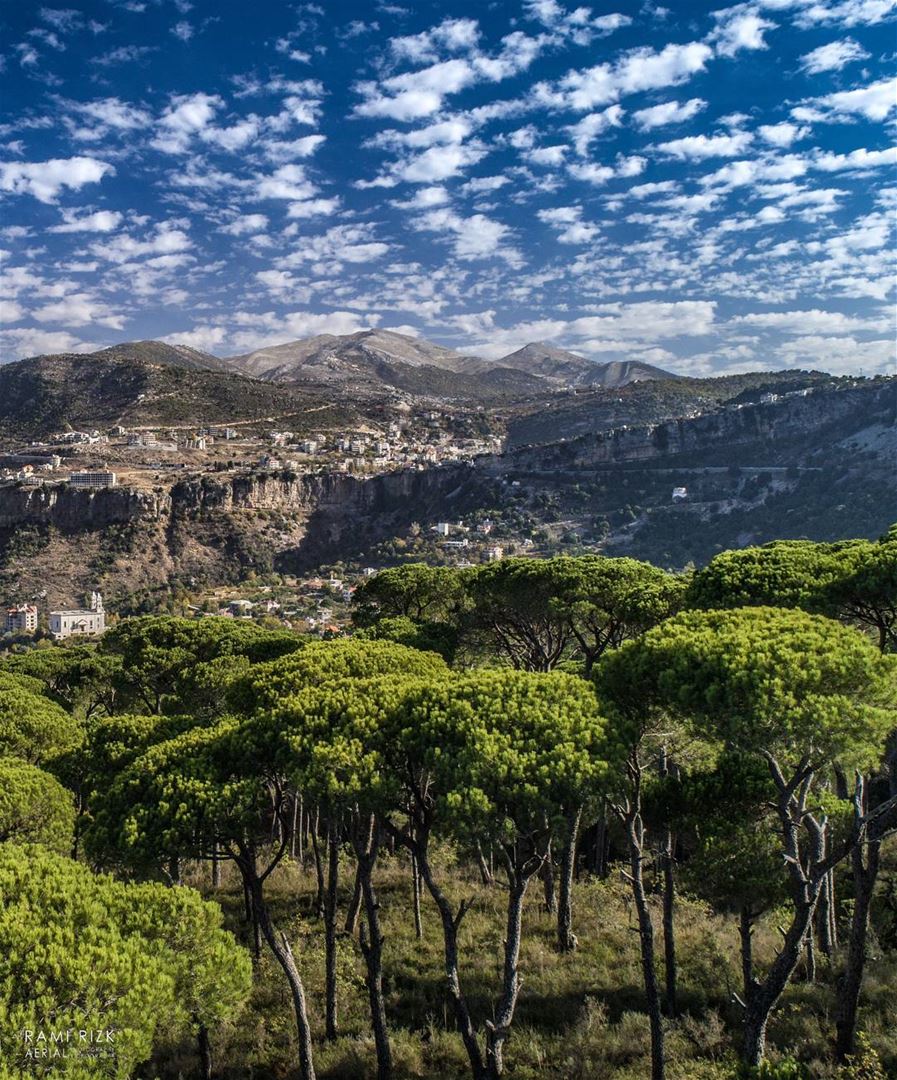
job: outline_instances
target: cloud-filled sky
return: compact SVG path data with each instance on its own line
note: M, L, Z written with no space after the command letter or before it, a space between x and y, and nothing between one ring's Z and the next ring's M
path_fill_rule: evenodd
M382 326L494 358L537 339L601 359L638 358L688 375L795 366L864 374L894 370L893 222L895 203L895 0L752 0L725 8L695 2L567 4L565 0L502 0L494 3L325 0L303 4L210 0L99 0L55 6L6 1L0 31L4 113L0 121L0 238L4 270L0 339L4 359L154 337L226 355L314 334Z

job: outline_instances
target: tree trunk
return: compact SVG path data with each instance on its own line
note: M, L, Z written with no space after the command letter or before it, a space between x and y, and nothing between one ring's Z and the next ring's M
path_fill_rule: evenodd
M477 863L483 886L492 886L494 883L494 877L490 867L486 860L482 850L481 844L477 840L476 847Z
M543 884L544 908L547 914L554 915L557 911L557 902L555 884L554 864L550 847L549 848L545 860L539 873Z
M468 906L463 904L456 916L448 899L434 880L428 858L426 842L416 844L418 863L423 880L437 907L442 922L444 943L444 968L448 993L451 998L458 1028L468 1055L473 1080L489 1080L484 1068L483 1057L467 1004L460 985L457 938L458 929Z
M372 879L372 873L379 846L379 830L372 820L366 850L360 850L360 845L356 846L359 870L358 876L364 901L365 917L361 927L360 945L366 964L369 1002L377 1059L377 1080L390 1080L392 1073L392 1060L383 989L382 968L382 953L383 937L381 931L379 915L379 905Z
M203 1080L212 1080L212 1063L211 1048L208 1029L201 1021L198 1025L197 1037L198 1053L200 1061L200 1075Z
M253 876L250 881L250 887L253 900L253 907L257 915L258 921L266 941L285 974L290 988L297 1028L299 1047L299 1067L301 1080L315 1080L315 1072L313 1062L311 1029L308 1018L304 989L288 940L284 934L278 934L270 919L263 897L262 886L257 877Z
M411 861L413 893L413 914L416 939L421 940L423 935L422 926L421 897L422 888L421 875L418 860L416 854L412 852Z
M668 1017L673 1018L677 1015L677 968L674 919L675 913L674 843L671 831L666 829L662 854L664 883L663 896L663 917L666 1009Z
M354 936L357 930L358 922L362 899L361 867L359 862L356 868L352 897L349 904L344 925L344 932L350 936Z
M569 820L569 828L567 841L562 855L558 905L557 944L559 951L564 952L574 951L578 940L572 929L572 899L574 874L576 863L576 851L582 812L580 807Z
M310 837L314 858L317 885L315 901L315 911L318 918L323 918L325 914L325 884L323 864L318 837L319 811L316 810L315 816L310 828Z
M519 970L519 956L522 931L522 918L523 902L529 879L518 872L513 875L509 874L507 915L504 948L502 991L496 1011L494 1021L487 1024L486 1045L486 1073L490 1080L495 1080L503 1074L503 1047L510 1031L520 987ZM550 853L546 853L545 862L550 861Z
M752 936L753 923L754 919L747 906L742 906L739 915L740 948L742 972L744 1003L746 1007L754 980L753 969Z
M212 859L212 888L218 890L221 886L221 863L216 846Z
M654 931L651 913L644 887L643 872L643 856L644 834L640 813L637 809L627 815L626 822L629 844L630 880L638 918L643 978L645 987L651 1034L651 1049L652 1053L651 1080L665 1080L665 1056L664 1033L660 994L654 964Z
M848 1055L855 1053L857 1014L866 958L866 943L868 930L870 905L880 865L880 841L868 843L864 865L862 846L858 845L851 854L855 895L845 971L838 983L836 1006L836 1053L839 1061L844 1062Z
M328 871L324 918L325 925L325 1036L330 1041L334 1041L338 1038L337 1023L337 933L336 929L339 867L339 838L335 819L332 814L328 820Z

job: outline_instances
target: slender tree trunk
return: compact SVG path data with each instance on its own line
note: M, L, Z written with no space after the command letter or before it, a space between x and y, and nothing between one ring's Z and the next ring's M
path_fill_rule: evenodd
M577 945L577 939L572 928L572 904L573 884L576 861L576 851L582 812L580 807L569 820L568 834L562 857L559 891L557 933L557 945L560 952L573 951Z
M651 1068L651 1080L665 1080L665 1058L664 1033L660 994L655 969L654 930L650 908L644 887L643 866L644 831L638 806L638 795L636 795L636 808L627 815L626 821L629 843L630 879L638 919L643 977L645 987L651 1034L652 1063Z
M483 1057L465 997L460 986L457 937L460 924L469 905L462 905L456 915L449 901L434 879L429 863L426 840L416 843L418 863L423 880L437 907L442 922L444 943L444 967L447 989L453 1005L457 1025L469 1059L473 1080L489 1080L488 1075L485 1071Z
M849 938L845 970L838 983L836 1007L836 1053L839 1061L844 1062L849 1055L855 1052L858 1007L865 966L870 906L880 863L880 840L868 844L864 863L862 847L858 845L851 854L855 896Z
M292 804L292 811L290 831L290 856L295 859L297 852L297 842L298 838L297 834L299 811L299 796L294 793L291 800Z
M753 917L748 906L742 906L739 915L740 948L742 972L744 1001L745 1007L749 998L754 980L752 943Z
M277 932L271 921L263 896L261 883L255 875L250 880L250 887L253 899L253 907L256 912L261 929L267 943L286 976L290 988L297 1028L299 1047L299 1067L301 1080L315 1080L315 1073L313 1061L311 1029L308 1019L304 987L287 938L284 934Z
M337 1022L338 1003L337 998L337 933L336 928L339 872L339 840L336 819L331 814L328 820L328 872L325 902L325 1031L327 1040L334 1041L338 1037Z
M662 857L664 885L663 894L663 918L666 1008L668 1017L673 1018L677 1015L677 967L675 933L675 889L674 866L674 837L668 828L665 833Z
M323 864L318 837L319 817L319 810L316 809L315 816L310 828L310 840L313 851L317 885L315 901L315 911L318 918L323 918L325 913L325 882Z
M420 870L417 855L412 851L411 860L413 895L413 914L416 939L421 940L423 936L421 903L422 883Z
M608 853L607 849L608 841L607 812L606 805L603 804L596 826L595 847L595 873L600 879L605 879L608 874Z
M812 984L816 982L816 950L813 921L812 918L807 933L805 943L805 979L807 983Z
M495 1014L495 1020L487 1024L486 1045L486 1072L490 1080L495 1080L503 1074L503 1048L510 1031L520 987L519 966L519 956L522 931L522 920L523 902L529 879L515 868L514 874L509 872L508 899L504 948L502 991ZM546 851L545 861L550 860L550 853Z
M211 1046L207 1027L201 1021L198 1025L197 1038L198 1053L200 1062L200 1075L203 1080L212 1080L213 1071L212 1066Z
M824 879L815 918L815 927L820 951L829 959L833 957L835 944L832 931L833 927L832 909L833 905L833 876L830 872Z
M547 914L555 915L557 911L557 903L555 883L554 865L551 850L549 846L545 860L539 873L543 884L544 908Z
M481 844L477 840L476 849L477 863L483 885L491 887L494 883L494 876L489 865L486 860L482 850Z
M212 869L211 873L212 879L212 888L216 890L221 888L221 861L216 846L212 859Z
M348 908L344 925L344 932L349 935L354 936L357 930L359 915L361 907L362 897L361 867L359 863L356 867L352 896Z
M377 1080L390 1080L392 1073L392 1058L387 1023L382 974L382 954L383 938L380 925L379 903L374 887L372 874L380 842L379 829L372 818L365 850L356 844L360 884L364 902L365 916L361 926L360 947L366 963L368 995L377 1060Z

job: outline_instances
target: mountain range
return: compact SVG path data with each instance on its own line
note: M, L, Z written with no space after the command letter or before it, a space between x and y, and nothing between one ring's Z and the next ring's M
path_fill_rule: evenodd
M48 354L0 365L0 432L34 437L67 427L128 422L171 424L228 421L242 416L248 419L330 406L346 413L382 402L431 402L435 404L542 405L561 391L617 389L653 380L673 381L676 375L637 361L599 363L544 343L534 343L494 361L454 351L421 339L385 330L369 330L347 335L323 335L263 348L247 354L223 358L187 346L151 340L117 344L92 353Z
M264 348L222 362L244 373L269 381L373 387L380 385L425 395L428 384L433 384L437 396L469 396L485 394L527 394L548 388L558 389L572 386L619 387L639 380L675 378L674 374L638 361L600 363L544 343L533 343L494 361L460 353L421 339L385 330L367 330L348 335L324 335Z

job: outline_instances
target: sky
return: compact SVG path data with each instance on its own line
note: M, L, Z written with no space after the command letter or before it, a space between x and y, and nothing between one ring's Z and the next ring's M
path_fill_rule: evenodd
M317 334L388 328L493 359L540 340L601 360L635 359L694 376L791 366L866 375L894 371L894 250L897 0L752 0L725 8L694 2L575 6L562 0L503 0L491 3L324 0L302 4L209 0L99 0L56 7L23 0L0 0L0 247L3 251L0 349L4 360L50 352L87 351L121 341L156 338L226 356Z

